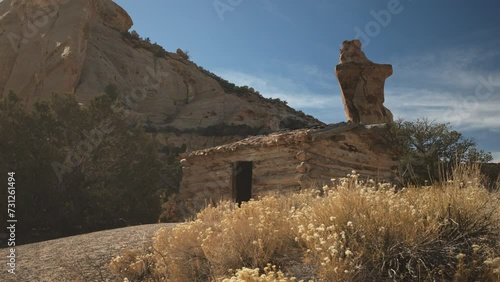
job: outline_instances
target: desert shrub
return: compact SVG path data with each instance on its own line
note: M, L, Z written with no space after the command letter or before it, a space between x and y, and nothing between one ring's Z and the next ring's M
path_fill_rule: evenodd
M113 263L110 267L112 271L115 271L119 274L128 278L128 280L135 281L139 281L143 278L146 277L149 270L154 267L154 260L149 260L151 254L143 256L142 253L144 252L137 250L123 249L119 256L115 257Z
M481 172L485 177L485 181L488 186L490 190L500 190L500 164L498 163L485 163L481 164Z
M284 129L291 130L299 129L308 127L309 124L306 122L302 120L297 119L293 117L287 117L280 121L280 129Z
M139 35L138 35L136 31L128 32L130 31L125 31L121 33L124 38L131 40L139 40L141 39Z
M285 282L289 282L296 281L296 277L287 277L282 271L277 269L277 267L270 264L264 268L264 273L261 274L261 270L258 268L253 269L247 268L238 269L231 278L227 278L221 281L224 282L237 282L241 281L250 282L270 282L274 281Z
M18 193L16 200L21 208L16 216L24 223L19 226L18 244L42 240L134 224L155 222L160 211L160 203L157 194L160 180L159 175L162 165L158 157L156 143L144 131L140 126L130 125L117 101L118 95L115 87L110 86L105 89L106 94L95 98L85 106L79 104L72 95L54 95L50 101L34 103L32 111L26 111L25 106L16 95L12 94L0 101L0 155L2 159L0 171L15 171L18 179ZM7 193L5 188L0 194ZM0 218L4 219L3 213Z
M327 201L316 201L311 207L312 212L304 213L301 221L310 223L299 226L300 237L311 252L306 258L312 264L317 266L318 276L328 281L344 281L429 280L438 279L451 280L459 265L456 256L463 253L472 258L474 246L482 246L484 253L483 261L489 255L500 255L495 250L498 238L498 197L491 202L489 192L476 186L472 186L462 189L455 186L437 188L431 187L416 189L405 189L397 193L392 187L363 185L353 190L345 190L348 181L341 180L340 187L325 192L335 198L326 197ZM473 269L479 275L480 269Z
M197 213L201 209L206 206L202 203L199 205L193 204L193 195L188 195L175 193L169 196L166 202L163 203L161 207L161 213L159 218L159 222L167 223L170 222L181 222L195 218Z
M207 70L200 66L198 66L198 69L205 74L210 77L217 81L219 84L223 89L225 93L230 94L235 94L239 96L248 95L252 93L254 93L254 89L247 86L241 86L243 87L238 86L211 72Z
M193 191L183 191L180 193L177 191L169 196L166 202L162 206L162 212L159 219L160 222L179 222L190 221L196 218L197 215L200 211L209 206L215 206L218 202L230 199L230 195L224 194L218 189L206 187L203 191L191 192Z
M245 85L243 86L238 86L211 72L207 70L200 66L196 65L200 71L217 81L226 94L234 94L241 97L250 96L254 95L266 102L273 105L286 108L287 111L293 113L297 116L309 121L322 125L325 125L323 123L312 116L304 114L302 111L298 111L288 106L286 101L282 101L278 98L266 98L262 96L260 92L251 87Z
M155 57L157 57L164 58L168 56L168 53L163 47L156 43L153 43L151 47L151 51L152 51Z
M194 221L179 225L171 230L160 230L156 235L151 253L138 255L133 261L138 261L144 256L155 261L155 269L149 269L150 274L171 281L246 281L293 281L292 278L319 281L473 281L498 281L500 277L500 214L499 210L500 196L498 192L490 192L471 179L475 174L457 176L441 186L397 189L388 184L360 181L354 171L349 177L333 181L333 185L314 189L295 194L266 196L259 200L243 203L240 207L230 202L222 202L215 206L210 206L199 213ZM268 263L275 266L270 276Z
M168 53L163 47L156 43L152 43L149 37L144 39L140 37L138 33L136 31L128 32L130 31L126 31L121 33L123 38L134 46L134 48L142 48L149 51L153 53L153 55L157 58L164 58L168 56Z
M395 146L397 146L401 155L401 181L405 186L408 182L421 185L428 181L435 182L443 180L443 176L450 173L455 165L466 163L486 163L491 161L492 157L491 153L478 149L476 143L473 139L466 138L459 132L452 129L449 123L440 123L424 118L420 118L414 121L406 121L400 118L390 125L389 137Z
M189 51L183 51L183 50L179 48L176 50L176 54L181 57L181 58L185 60L189 60L190 56L189 58Z

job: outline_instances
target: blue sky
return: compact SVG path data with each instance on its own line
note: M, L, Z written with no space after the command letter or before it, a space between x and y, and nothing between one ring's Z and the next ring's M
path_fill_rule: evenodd
M325 122L331 123L345 121L340 91L333 69L338 62L340 45L343 40L358 37L362 41L365 54L374 62L392 64L395 73L386 81L386 105L395 116L410 120L425 116L440 122L450 122L453 128L476 140L480 148L493 152L496 162L500 160L500 1L432 0L198 0L115 0L130 13L134 21L133 30L172 51L178 48L188 50L194 62L236 84L251 86L267 97L279 98L288 101L289 105L312 115Z

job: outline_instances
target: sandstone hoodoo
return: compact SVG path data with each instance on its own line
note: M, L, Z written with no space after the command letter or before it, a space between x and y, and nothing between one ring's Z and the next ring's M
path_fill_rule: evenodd
M361 49L362 46L359 40L346 41L342 43L340 58L340 64L336 66L335 73L339 81L341 90L346 116L349 121L366 124L378 124L391 122L393 119L392 113L383 105L384 101L384 85L387 78L392 75L392 66L388 64L376 64L367 59L364 53Z

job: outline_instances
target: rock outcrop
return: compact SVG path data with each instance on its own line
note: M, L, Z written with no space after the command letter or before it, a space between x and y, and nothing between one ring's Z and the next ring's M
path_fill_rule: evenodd
M189 149L200 149L238 140L251 134L275 131L285 128L289 124L305 126L321 123L315 119L298 112L275 100L265 99L252 89L237 87L201 68L184 56L165 51L161 46L140 38L136 32L128 32L133 23L127 12L110 0L5 0L0 3L0 97L14 91L26 102L28 109L34 102L48 100L53 93L75 95L78 101L84 104L100 94L110 85L116 86L129 110L130 118L150 121L151 132L157 132L157 138L166 145L173 146L187 145Z
M393 118L392 113L383 105L384 101L384 85L387 78L392 75L392 66L388 64L376 64L367 59L364 53L361 49L361 43L359 40L343 41L340 53L340 64L336 66L335 72L340 84L345 111L348 121L366 124L375 124L392 122Z

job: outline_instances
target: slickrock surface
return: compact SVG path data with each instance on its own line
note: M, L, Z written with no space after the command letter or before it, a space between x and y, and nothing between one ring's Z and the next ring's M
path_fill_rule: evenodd
M41 282L116 281L124 281L119 279L110 272L107 266L113 257L117 256L122 248L141 249L151 245L154 233L161 228L173 228L174 224L150 224L97 232L20 246L16 248L17 261L16 268L17 275L13 276L5 271L0 272L0 281L32 282L34 281ZM5 259L6 249L0 249L2 256L1 265L5 265Z

